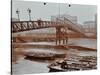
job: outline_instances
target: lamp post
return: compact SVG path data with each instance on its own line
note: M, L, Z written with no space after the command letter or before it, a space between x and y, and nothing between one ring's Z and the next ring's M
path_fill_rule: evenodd
M60 17L60 2L59 4L59 19ZM68 7L71 7L71 4L69 4Z
M29 21L31 21L31 9L28 8L27 10L29 14Z
M59 19L60 17L60 2L59 4Z
M64 31L61 31L61 28L59 28L59 32L58 33L56 33L56 36L58 34L60 36L56 38L60 39L58 40L59 41L59 45L60 45L61 40L63 40L63 44L65 44L65 41L66 41L66 45L68 41L68 35L67 32L65 32L65 30ZM58 17L57 17L58 19L57 20L59 22L59 20L61 18L61 15L60 15L60 3L58 4L58 8L59 8L59 14ZM68 7L71 7L71 5L69 4ZM63 36L63 39L60 37ZM67 31L67 28L66 31ZM56 44L57 44L57 41ZM63 29L65 29L63 28ZM60 33L62 33L60 34ZM61 35L62 34L62 35Z
M20 14L20 12L17 8L16 13L18 17L18 21L20 21L19 12Z

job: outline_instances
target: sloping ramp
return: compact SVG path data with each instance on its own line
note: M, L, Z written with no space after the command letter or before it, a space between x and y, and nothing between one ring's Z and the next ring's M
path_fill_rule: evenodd
M67 27L68 29L78 33L82 35L87 37L85 34L83 29L79 26L72 22L68 19L64 17L62 18L64 19L58 19L57 17L58 22L59 22L63 23L61 24Z

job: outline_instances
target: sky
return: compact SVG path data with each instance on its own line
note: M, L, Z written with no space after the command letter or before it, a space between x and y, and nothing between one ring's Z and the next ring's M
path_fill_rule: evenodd
M61 4L57 3L50 3L50 2L45 5L43 4L44 2L28 1L13 1L12 4L12 18L18 18L17 14L16 13L17 8L20 12L20 20L29 20L28 12L27 9L30 8L31 10L31 16L32 20L36 20L41 18L43 20L50 20L52 15L58 15L59 13L59 8L60 10L60 15L63 14L67 14L73 16L77 16L78 18L78 22L79 24L83 24L83 22L88 21L94 21L95 19L95 15L97 12L97 6L93 5L83 5L75 4L71 4L71 8L70 6L69 8L67 3L59 3Z

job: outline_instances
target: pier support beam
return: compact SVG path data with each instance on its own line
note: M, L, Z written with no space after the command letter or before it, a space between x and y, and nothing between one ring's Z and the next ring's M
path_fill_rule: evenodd
M65 34L66 46L68 43L68 31L67 33L68 29L66 26L65 31L66 29Z
M56 45L67 45L68 41L68 37L67 30L66 28L59 26L57 27L56 28Z
M59 26L60 27L56 27L56 45L60 45L61 43L61 27Z

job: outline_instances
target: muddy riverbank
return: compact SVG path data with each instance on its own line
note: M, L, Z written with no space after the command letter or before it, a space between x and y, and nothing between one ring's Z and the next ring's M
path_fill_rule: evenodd
M95 56L96 58L97 54L97 51L85 50L69 49L63 49L47 48L37 48L31 47L25 48L26 46L23 47L21 48L22 47L12 48L12 73L15 74L25 74L40 73L48 73L50 69L47 67L49 65L56 61L60 61L65 59L69 59L73 57L77 57L78 55L78 57L87 56ZM36 53L34 52L41 53L66 53L66 58L58 58L54 60L28 60L23 58L25 58L24 54L28 52L32 52ZM96 40L92 39L94 40L82 39L70 39L69 42L70 45L80 45L85 46L91 48L96 48ZM40 42L39 44L42 44L47 45L52 44L52 45L56 43L52 42L54 43L46 42L44 43ZM33 44L38 44L38 43L37 41L36 43L34 42ZM32 43L33 42L29 43L27 44L32 44Z

